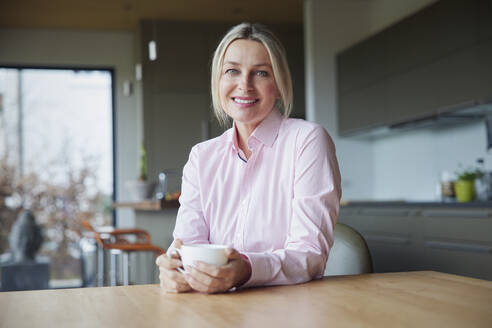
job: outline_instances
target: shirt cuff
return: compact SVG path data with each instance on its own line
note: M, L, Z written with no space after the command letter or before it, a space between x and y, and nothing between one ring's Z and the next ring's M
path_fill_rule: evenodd
M271 260L270 256L266 254L260 253L244 253L240 254L247 257L251 266L251 275L249 279L245 283L241 285L241 288L256 286L264 284L272 279Z

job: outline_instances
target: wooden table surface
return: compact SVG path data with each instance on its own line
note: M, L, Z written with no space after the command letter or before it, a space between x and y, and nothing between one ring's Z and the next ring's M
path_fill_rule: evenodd
M348 327L492 327L492 282L436 272L408 272L404 273L371 274L355 276L330 277L300 285L257 288L219 295L189 294L167 294L156 285L15 292L0 293L0 327L200 327Z

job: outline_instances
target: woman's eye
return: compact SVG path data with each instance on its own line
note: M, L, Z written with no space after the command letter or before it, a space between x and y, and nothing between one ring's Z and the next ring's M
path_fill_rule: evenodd
M237 73L238 71L235 69L227 69L225 72L226 75L232 75Z
M267 77L268 75L269 74L265 71L258 71L257 70L256 75L262 77Z

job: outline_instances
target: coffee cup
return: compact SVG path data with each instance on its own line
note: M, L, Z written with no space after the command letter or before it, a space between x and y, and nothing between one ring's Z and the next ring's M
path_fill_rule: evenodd
M175 249L181 257L182 262L184 267L189 266L193 266L195 261L201 261L205 263L214 265L218 266L227 264L228 260L226 253L227 246L214 244L192 244L188 245L182 245L180 249ZM179 272L184 272L185 270L178 268Z

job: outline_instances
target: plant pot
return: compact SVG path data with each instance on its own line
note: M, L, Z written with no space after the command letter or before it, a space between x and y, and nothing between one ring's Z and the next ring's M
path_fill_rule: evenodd
M128 192L129 200L138 202L139 201L147 200L153 198L154 194L155 187L155 183L139 180L126 181L126 187Z
M475 187L474 180L457 180L454 185L455 189L456 199L457 197L458 202L469 202L474 200L475 198Z

